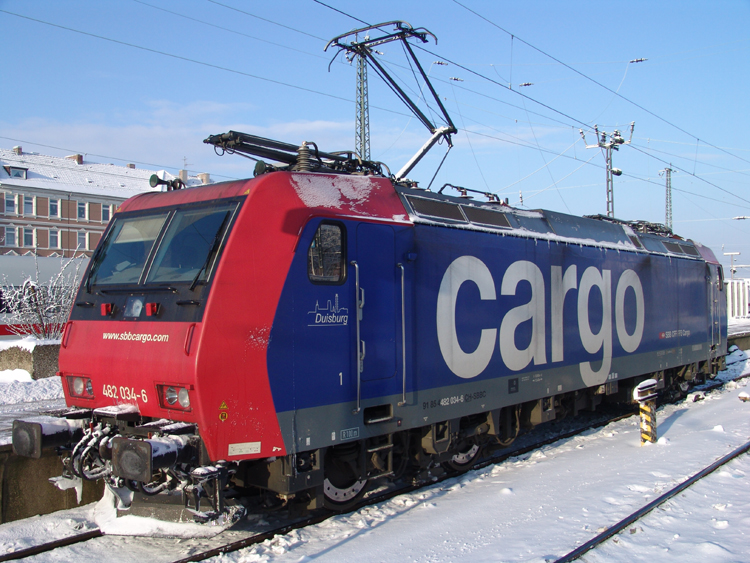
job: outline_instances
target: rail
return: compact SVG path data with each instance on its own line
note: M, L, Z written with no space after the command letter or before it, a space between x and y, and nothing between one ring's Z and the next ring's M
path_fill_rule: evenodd
M64 538L12 552L0 555L0 562L16 560L51 551L55 549L79 543L103 536L103 532L99 528Z
M568 563L577 559L644 516L657 507L732 460L750 450L750 442L747 442L675 487L598 535L561 558L557 559L554 563Z

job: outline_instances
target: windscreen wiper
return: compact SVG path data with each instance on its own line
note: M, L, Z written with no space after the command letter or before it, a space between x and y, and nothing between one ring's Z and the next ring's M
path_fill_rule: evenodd
M221 236L230 214L230 211L227 211L216 233L206 258L203 264L195 276L189 288L192 292L193 291L198 282L200 275L208 266L212 257L217 250L221 240Z
M85 281L86 292L90 294L91 292L91 284L100 264L97 259L102 252L103 243L96 251L93 255L90 261L91 266Z

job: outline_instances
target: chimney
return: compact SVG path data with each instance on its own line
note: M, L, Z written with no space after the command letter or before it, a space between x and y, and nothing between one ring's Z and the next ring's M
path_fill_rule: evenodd
M186 184L187 184L188 178L188 171L186 170L180 170L179 173L179 178Z
M135 169L136 167L136 165L132 163L128 163L127 166L127 168L131 169Z
M200 182L204 185L211 183L210 177L210 173L200 173L196 176L202 181Z
M79 154L74 154L76 155L71 155L64 157L67 159L75 161L78 165L82 165L83 163L83 155Z
M19 156L23 154L22 147L20 146L14 146L12 150L14 154L19 155Z

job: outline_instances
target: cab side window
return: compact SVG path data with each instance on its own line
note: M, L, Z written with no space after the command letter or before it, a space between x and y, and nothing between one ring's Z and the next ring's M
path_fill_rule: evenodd
M308 275L311 282L326 284L339 284L345 282L346 270L345 241L345 232L341 224L321 223L315 234L308 250Z

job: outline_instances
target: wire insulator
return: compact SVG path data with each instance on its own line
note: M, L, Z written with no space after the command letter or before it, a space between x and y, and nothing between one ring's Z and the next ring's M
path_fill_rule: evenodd
M294 167L295 170L300 171L309 171L312 169L310 161L310 149L307 142L303 142L297 150L298 155L296 164Z

